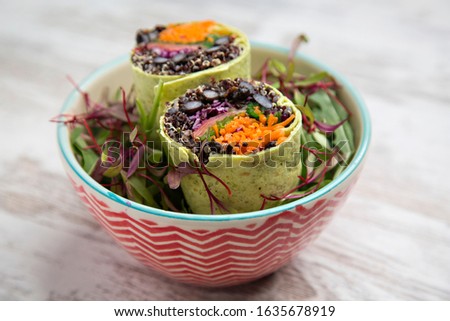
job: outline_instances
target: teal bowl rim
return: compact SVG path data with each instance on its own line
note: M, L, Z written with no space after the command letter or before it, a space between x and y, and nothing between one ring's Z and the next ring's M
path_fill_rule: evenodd
M322 197L337 187L350 177L355 170L361 165L368 149L371 135L371 125L369 113L365 104L362 98L355 88L342 76L337 72L324 64L302 53L295 55L306 62L332 74L339 83L344 86L355 101L361 113L362 121L362 131L361 144L353 159L346 169L333 181L313 194L287 204L268 209L245 213L213 215L180 213L154 208L131 201L110 191L93 180L82 168L76 160L69 144L69 138L67 128L64 124L57 124L57 130L58 144L63 157L72 170L77 174L79 178L91 188L100 194L122 205L147 214L151 214L168 218L195 221L225 221L251 219L268 216L291 210L300 205L304 205L314 201ZM122 63L128 59L128 55L123 55L102 66L90 74L79 84L80 88L84 88L91 83L102 74ZM268 44L252 42L252 46L264 49L277 51L283 54L287 54L290 50L279 46ZM73 105L79 94L75 88L69 95L65 101L61 110L62 115Z

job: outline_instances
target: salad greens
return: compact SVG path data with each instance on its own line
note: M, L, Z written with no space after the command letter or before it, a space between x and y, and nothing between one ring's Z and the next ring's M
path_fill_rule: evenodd
M86 108L85 112L77 115L67 114L57 115L52 121L65 123L70 129L70 141L74 155L84 170L101 185L119 195L136 202L150 206L180 212L190 213L178 183L184 175L195 173L212 176L203 165L196 168L174 168L169 164L167 156L161 146L158 130L157 108L151 108L149 112L134 96L133 88L127 96L121 87L112 101L107 99L97 103L91 101L88 93L84 92L75 85L84 98ZM300 153L303 164L298 186L284 195L260 195L264 200L262 209L267 202L276 201L288 202L311 194L329 183L343 171L351 160L355 152L354 134L349 119L352 115L347 108L339 99L338 92L339 86L332 76L323 71L308 76L295 71L294 54L301 43L308 39L302 35L295 40L287 64L275 59L268 59L252 78L270 84L290 99L302 113L303 128L301 132L301 146ZM159 106L164 84L160 81L154 102L154 107ZM258 118L254 105L250 104L245 108L250 117ZM221 120L225 124L230 121L230 116ZM204 135L213 135L207 131Z

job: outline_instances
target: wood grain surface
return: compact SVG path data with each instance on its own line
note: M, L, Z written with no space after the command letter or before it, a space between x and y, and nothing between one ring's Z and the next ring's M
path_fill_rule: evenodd
M296 1L278 0L204 2L200 1L10 1L0 0L0 145L0 299L5 300L450 300L450 148L450 19L450 2L445 0L411 1L391 0L369 1ZM65 77L69 74L78 81L103 64L129 51L133 44L135 29L175 21L193 20L211 18L236 26L248 34L251 40L285 46L300 32L306 32L312 40L302 50L341 72L360 90L370 110L373 123L373 139L363 174L345 206L318 240L277 273L250 284L224 289L206 289L180 284L165 278L138 263L114 243L82 206L65 175L57 151L55 128L48 120L58 112L65 98L72 89Z

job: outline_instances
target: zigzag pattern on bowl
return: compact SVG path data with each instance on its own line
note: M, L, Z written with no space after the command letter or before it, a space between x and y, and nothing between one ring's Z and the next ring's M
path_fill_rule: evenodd
M239 227L219 228L221 222L215 222L218 229L212 229L210 221L207 229L184 229L174 226L160 224L154 220L133 218L124 211L114 211L104 202L71 179L77 193L96 219L114 238L119 244L140 261L167 276L186 283L208 286L227 286L255 280L273 272L285 264L299 251L315 239L324 228L339 205L343 203L353 184L349 184L346 188L339 191L333 196L314 202L313 207L298 206L292 210L268 217L258 224L254 223L246 224L237 220Z

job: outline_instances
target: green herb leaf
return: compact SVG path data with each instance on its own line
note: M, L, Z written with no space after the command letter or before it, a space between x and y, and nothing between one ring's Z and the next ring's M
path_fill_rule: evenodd
M276 111L278 112L274 113L274 116L277 117L278 121L277 119L277 123L281 121L281 117L282 115L281 111Z
M269 62L269 70L276 76L280 76L278 75L286 73L287 70L285 65L280 61L276 59L271 59Z
M301 93L298 89L295 89L294 92L294 103L298 105L304 106L305 105L306 97L305 95Z
M285 82L287 82L291 81L294 75L295 69L295 65L293 61L291 59L288 63L287 72L285 80Z
M81 157L81 164L83 168L89 175L92 174L93 170L94 170L96 165L100 158L100 156L92 149L88 149L86 143L83 139L81 135L79 135L75 140L73 146L78 150L79 154Z
M314 114L315 118L325 123L332 124L336 124L345 119L340 117L331 99L324 90L320 90L309 97L308 102ZM344 159L348 161L354 153L353 134L350 127L351 133L344 129L345 125L349 126L348 121L334 131L330 138L331 140L330 148L334 148L335 146L339 146L341 155L344 155Z
M163 158L163 151L156 149L147 148L148 156L147 161L153 164L158 164L162 162Z
M148 124L149 122L149 118L148 114L145 109L141 101L137 99L136 100L136 105L139 115L139 124L142 126L140 126L145 133L147 133L150 129Z
M94 130L94 135L99 146L101 147L106 141L110 135L110 130L108 130L103 128L99 128Z
M295 81L294 84L299 87L305 87L316 84L318 82L323 80L327 78L331 78L331 77L327 72L323 71L315 74L313 74L304 79L299 81Z
M159 208L159 207L153 196L150 192L146 186L146 182L145 178L138 176L133 176L128 178L128 183L132 186L136 193L137 193L143 197L145 201L145 204L151 206Z
M201 141L207 141L211 140L211 137L215 134L213 129L210 126L206 131L200 138Z
M205 41L199 43L202 44L207 48L210 48L214 46L215 41L221 37L222 36L220 36L216 34L211 34L207 36Z
M84 128L82 127L75 127L70 133L70 141L72 145L73 145L78 138L84 130Z
M135 139L138 132L138 126L135 126L131 133L130 134L130 142L133 143Z
M118 176L121 172L123 168L122 163L123 162L118 162L118 164L113 165L108 168L103 174L105 177L109 177L110 178Z
M258 104L252 102L247 105L246 112L248 116L252 118L259 119L259 116L257 112L256 114L255 108L256 106L257 108Z

